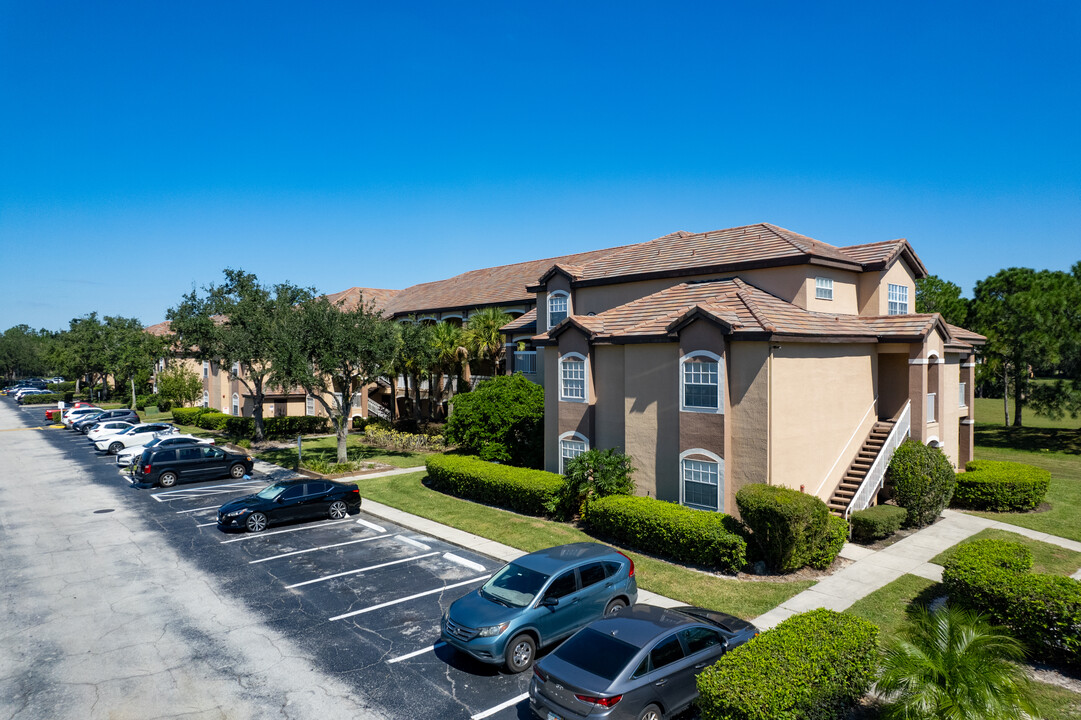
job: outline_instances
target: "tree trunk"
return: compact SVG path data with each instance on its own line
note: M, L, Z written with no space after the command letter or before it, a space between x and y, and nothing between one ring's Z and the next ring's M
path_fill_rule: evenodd
M137 409L137 401L136 396L135 379L133 374L130 379L131 390L132 396L131 407L132 411Z
M253 425L254 423L253 438L253 442L263 442L265 438L265 434L263 412L264 400L263 383L261 377L253 378L255 389L253 396Z
M419 423L421 419L420 396L419 375L415 374L411 378L414 389L415 401L413 404L413 408L412 415L415 422Z
M1021 388L1022 388L1022 383L1019 377L1015 383L1014 406L1015 407L1013 427L1022 427L1022 410L1024 398Z
M337 408L338 416L336 419L337 443L337 463L344 463L348 461L347 446L347 441L352 403L352 396L343 390L342 395L342 400Z
M390 406L389 410L391 423L397 419L397 375L395 374L389 378L390 386Z
M1008 399L1008 372L1006 363L1003 363L1003 398L1004 404L1005 426L1009 428L1010 422Z

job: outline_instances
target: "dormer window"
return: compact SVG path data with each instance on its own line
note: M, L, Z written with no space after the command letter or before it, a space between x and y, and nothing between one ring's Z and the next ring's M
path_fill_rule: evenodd
M902 285L888 284L888 315L899 315L908 313L908 286Z
M822 277L815 277L815 295L816 299L825 300L833 300L833 279Z
M563 291L554 291L548 295L548 328L554 327L567 317L569 312L569 296L567 292Z

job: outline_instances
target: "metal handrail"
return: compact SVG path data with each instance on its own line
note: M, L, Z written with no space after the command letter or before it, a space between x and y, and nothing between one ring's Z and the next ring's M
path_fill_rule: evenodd
M864 509L869 506L871 500L883 485L886 470L895 450L911 432L911 402L907 400L905 406L897 418L893 427L859 487L845 510L844 516L847 521L852 512Z

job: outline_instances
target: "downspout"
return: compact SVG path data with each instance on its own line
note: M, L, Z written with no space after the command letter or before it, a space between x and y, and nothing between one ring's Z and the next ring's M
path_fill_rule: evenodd
M772 369L774 354L774 346L772 342L769 343L769 352L767 364L767 452L766 485L772 485L772 448L773 444L772 431Z

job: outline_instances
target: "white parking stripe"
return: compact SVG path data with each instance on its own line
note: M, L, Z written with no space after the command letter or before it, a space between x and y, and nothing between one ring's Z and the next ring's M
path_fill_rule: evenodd
M386 528L361 519L356 520L356 523L362 525L379 533L383 533L387 532Z
M212 523L208 523L198 524L196 526L197 528L201 528L205 527L214 526L218 524L215 522L210 522Z
M353 544L366 542L383 538L389 537L389 533L376 536L322 546L301 550L290 552L250 561L249 564L256 564L272 560L301 554Z
M482 720L509 707L516 705L523 700L528 699L528 693L524 693L501 704L477 714L471 716L471 720Z
M357 574L372 570L383 568L414 561L438 554L438 551L421 555L387 562L358 569L337 573L298 583L286 586L286 589L290 589L330 580L336 578Z
M270 532L266 532L250 533L233 539L221 541L221 545L230 543L288 533L305 530L316 529L335 525L350 522L349 520L338 520L314 525L310 525L283 530Z
M265 486L265 481L248 481L241 483L233 483L195 488L167 491L151 494L152 498L159 502L166 502L179 499L200 498L217 495L234 493ZM242 488L240 490L233 488Z
M176 511L176 514L180 514L202 512L210 510L216 510L221 506L207 506L205 507L186 510Z
M335 621L366 613L426 596L443 592L447 590L478 582L489 578L490 574L453 584L416 594L348 613L329 618L330 621Z
M482 565L451 553L444 553L443 557L448 560L456 563L473 570L480 572L484 571L486 568Z
M424 544L410 538L400 535L396 535L395 539L402 542L424 550L431 550L430 546ZM482 571L485 568L481 568Z
M434 645L407 654L390 659L386 661L389 664L393 664L434 651L439 648L445 646L446 642L438 641Z

